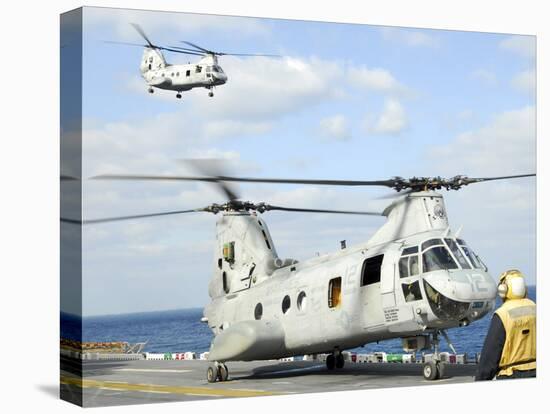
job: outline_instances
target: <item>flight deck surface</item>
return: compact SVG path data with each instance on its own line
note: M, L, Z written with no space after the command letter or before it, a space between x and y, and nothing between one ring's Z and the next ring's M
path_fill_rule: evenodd
M478 365L472 364L446 364L444 378L436 381L427 381L422 376L422 364L386 363L347 363L343 369L328 371L323 361L296 361L288 362L274 361L228 362L229 380L225 382L207 383L206 372L209 362L200 360L186 360L158 361L146 360L124 361L79 361L62 357L61 366L61 392L68 400L81 398L83 405L87 407L154 403L211 399L340 391L472 382ZM82 363L82 379L78 378Z

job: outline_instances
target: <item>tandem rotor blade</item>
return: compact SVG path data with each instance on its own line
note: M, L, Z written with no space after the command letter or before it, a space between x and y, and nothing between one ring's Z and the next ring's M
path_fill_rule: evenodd
M200 209L184 210L170 211L166 212L145 214L134 215L113 217L97 219L85 220L80 221L72 219L62 218L60 221L73 224L94 224L110 222L127 220L152 217L181 214L196 212L208 212L209 210L205 208L198 208Z
M465 186L471 183L483 182L488 181L499 180L510 179L527 177L536 176L536 175L537 174L534 173L530 174L512 175L508 176L488 177L474 178L464 177L463 181L465 182Z
M60 176L60 180L63 181L76 181L81 180L78 177L66 174L61 174Z
M189 50L197 52L203 52L203 54L208 54L222 56L253 56L276 57L281 57L281 55L273 54L258 54L238 53L222 52L209 50L188 41L180 41L186 44L194 48L195 49L181 48L184 50Z
M131 24L134 28L143 38L151 48L156 48L156 46L152 44L152 43L147 36L143 30L139 25L135 23L131 23Z
M218 181L237 182L266 183L299 184L325 185L346 186L384 186L391 187L395 185L396 179L384 180L367 181L355 180L341 180L307 179L266 178L241 177L223 176L222 175L213 177L205 176L158 176L136 175L113 175L109 174L92 177L94 179L138 180L181 181L197 181L214 182Z
M282 55L274 54L256 54L240 53L220 52L216 52L216 54L224 56L249 56L253 57L257 56L262 57L282 57Z
M382 213L378 212L353 211L340 210L320 209L296 208L269 205L265 204L265 211L272 211L274 210L292 212L319 213L342 214L357 215L361 215L382 216Z
M271 178L243 177L236 177L216 174L212 175L208 173L209 176L198 177L188 176L157 176L135 175L102 175L91 178L100 179L137 180L182 181L227 182L269 183L274 184L295 184L318 185L341 186L383 186L391 188L399 192L410 189L412 192L443 189L452 190L457 190L467 185L474 183L488 181L520 178L536 176L536 174L527 174L493 177L471 178L461 175L448 179L440 177L414 177L407 179L400 177L395 177L385 180L339 180L315 179Z
M181 41L181 42L191 46L199 51L201 51L208 54L215 54L215 52L208 50L188 41Z
M127 42L117 41L105 40L102 42L112 44L117 44L130 46L145 47L151 47L147 44L143 44Z
M169 47L159 46L155 45L151 46L147 44L142 44L126 42L114 41L105 40L104 42L111 44L117 44L141 47L157 49L158 50L164 50L177 53L198 56L203 56L205 54L192 51L187 51L177 47Z
M178 159L177 161L193 168L195 171L208 177L212 177L216 180L213 181L225 195L229 201L234 201L239 199L238 190L223 181L218 179L218 177L223 176L226 170L223 159L215 158L205 158L203 159Z

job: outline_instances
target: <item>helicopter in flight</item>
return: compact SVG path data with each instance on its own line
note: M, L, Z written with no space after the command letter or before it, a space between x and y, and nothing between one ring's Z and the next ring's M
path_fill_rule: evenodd
M210 97L214 97L213 88L224 84L228 81L228 77L218 62L218 57L227 55L236 56L254 56L279 57L280 55L228 53L209 50L188 41L182 41L187 47L172 46L166 47L153 44L140 26L134 23L132 25L144 40L146 44L141 44L113 41L107 41L107 43L119 44L144 47L140 67L141 75L147 84L149 93L154 93L154 88L175 91L178 99L182 99L182 92L197 88L206 88ZM196 63L180 64L168 64L162 52L165 51L201 57Z
M444 376L445 364L441 359L439 347L441 335L455 351L445 329L465 326L482 318L494 309L497 290L495 282L482 260L449 224L443 196L437 189L458 190L473 183L536 176L532 174L477 178L460 175L449 179L438 177L393 178L377 181L253 178L209 174L201 176L100 175L92 178L108 180L196 181L213 183L221 189L227 198L226 202L193 209L90 220L84 220L83 225L167 215L207 212L218 215L211 278L208 289L211 300L204 310L202 321L208 324L214 335L208 358L211 362L205 375L209 382L226 381L230 377L226 362L274 359L301 355L327 353L326 364L328 370L341 369L345 363L342 351L393 338L402 338L404 351L411 352L433 349L433 359L423 365L423 377L430 381ZM347 247L343 241L340 250L301 261L280 257L266 223L260 215L270 211L364 215L385 217L386 221L368 241ZM397 191L393 201L381 212L352 211L278 206L262 202L242 201L230 183L253 183L343 186L383 186Z

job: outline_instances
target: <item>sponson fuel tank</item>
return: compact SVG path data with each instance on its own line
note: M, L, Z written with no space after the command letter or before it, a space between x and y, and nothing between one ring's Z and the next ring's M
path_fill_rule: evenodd
M248 320L233 324L217 335L214 339L210 349L209 360L222 362L230 360L234 360L247 361L272 358L280 351L281 357L284 353L284 331L279 321L275 320L257 321Z

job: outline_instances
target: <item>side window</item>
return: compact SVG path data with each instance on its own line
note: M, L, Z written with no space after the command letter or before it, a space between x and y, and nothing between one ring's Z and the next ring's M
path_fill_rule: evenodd
M192 71L188 70L186 72L186 77L189 77L191 72Z
M231 264L234 263L235 259L235 242L227 242L229 243L224 243L223 248L223 256L224 260Z
M418 255L413 255L415 256L410 256L409 261L409 265L410 275L413 276L419 274Z
M328 295L328 308L334 308L340 305L341 301L341 284L342 278L340 277L329 280Z
M306 302L307 304L306 297L306 293L303 291L301 291L298 296L297 301L297 309L301 311L306 309Z
M202 67L200 66L196 66L196 68L195 72L197 73L201 73L202 69Z
M409 276L408 266L409 258L410 257L402 257L399 261L399 268L400 278L405 278Z
M420 289L419 281L418 280L414 282L409 284L405 283L402 284L403 295L404 295L406 302L410 302L420 300L422 299L422 295Z
M224 272L226 271L222 272L222 281L223 289L226 294L229 293L230 289L229 283L226 272Z
M291 301L289 296L287 295L283 298L282 305L282 310L283 314L287 314L286 313L289 309L291 306Z
M380 255L376 256L366 259L363 263L362 269L361 286L364 286L380 282L381 274L381 267L384 255Z
M399 263L399 268L400 278L405 278L410 276L414 276L419 274L419 267L418 254L413 254L415 255L405 256L400 258Z
M262 317L263 311L263 307L261 303L257 303L254 310L254 316L256 320L260 320Z

